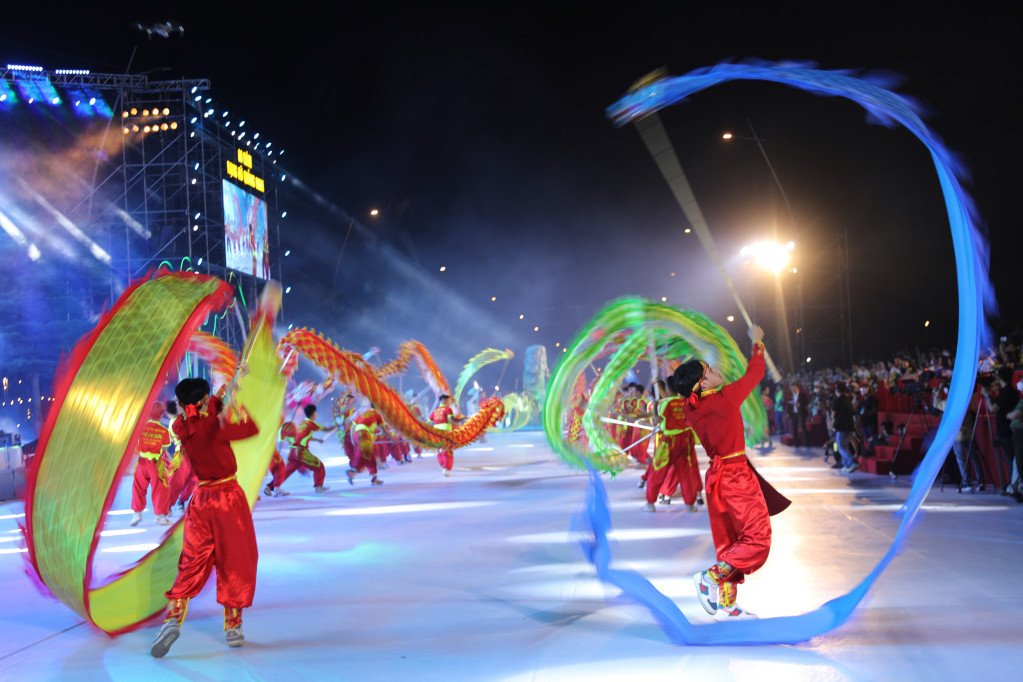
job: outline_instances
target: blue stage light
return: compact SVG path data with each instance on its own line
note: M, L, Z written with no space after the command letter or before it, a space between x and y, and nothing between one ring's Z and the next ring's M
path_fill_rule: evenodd
M0 103L2 103L4 108L10 107L17 103L18 99L16 93L8 84L6 80L0 79Z
M190 121L190 123L194 124L195 123L197 122L197 117L192 117Z
M191 93L194 94L197 92L197 86L193 86L191 90Z
M39 72L43 72L43 67L39 66L35 66L14 64L7 64L7 69L13 71Z
M239 123L239 127L244 127L245 125L245 120L243 120Z

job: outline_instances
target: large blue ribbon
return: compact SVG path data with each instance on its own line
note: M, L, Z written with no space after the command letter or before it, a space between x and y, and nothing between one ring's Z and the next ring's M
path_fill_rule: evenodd
M587 507L578 520L586 538L582 547L601 580L614 585L651 611L672 643L705 645L791 643L804 641L838 627L848 619L865 594L902 547L961 424L973 392L980 345L988 337L983 312L995 310L994 294L987 275L988 252L975 207L962 185L963 167L922 121L912 100L885 89L894 82L890 75L874 74L856 75L848 71L821 71L804 64L758 62L737 64L727 63L658 81L624 97L608 109L608 115L620 126L713 85L733 80L767 80L786 84L820 95L843 96L864 106L871 120L889 126L902 125L924 143L931 153L946 204L954 246L958 281L959 319L958 344L946 408L934 439L916 472L908 499L899 511L902 520L892 546L870 573L852 591L802 615L700 625L690 623L676 605L636 571L613 568L607 536L611 528L607 493L597 472L590 466Z

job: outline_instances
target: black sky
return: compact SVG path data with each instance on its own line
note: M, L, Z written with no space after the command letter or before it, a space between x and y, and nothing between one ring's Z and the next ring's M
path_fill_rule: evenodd
M1015 329L1022 309L1012 287L1020 243L1013 209L1020 141L1015 129L1018 79L1008 22L976 5L947 14L896 7L834 9L742 3L719 7L684 4L478 4L467 10L416 3L377 3L315 10L277 6L272 11L218 10L120 13L114 19L93 8L59 16L23 16L0 27L0 59L113 72L160 70L159 77L209 77L217 106L235 111L287 153L282 162L304 184L366 225L376 236L353 234L333 280L348 221L310 204L308 194L288 191L282 243L294 252L284 271L295 292L288 319L325 330L357 349L416 337L440 355L450 345L449 374L457 374L456 360L486 346L566 343L601 303L624 294L661 298L706 312L720 322L736 311L696 241L681 234L682 215L634 129L614 129L603 113L636 78L664 65L675 75L728 59L805 60L825 68L886 69L906 77L901 89L933 112L927 121L973 170L972 192L991 234L993 276L1003 313L999 331ZM665 123L723 254L778 226L803 252L807 306L827 308L835 298L822 286L828 267L809 263L840 235L848 235L855 356L884 357L903 347L954 345L956 312L954 258L937 180L926 149L906 132L869 125L856 105L771 84L737 83L717 86L663 112ZM746 120L754 123L793 207L795 231L766 165L752 142L719 140L725 129L747 135ZM734 277L740 292L768 318L764 282L736 265ZM131 25L169 19L183 23L185 37L148 39ZM384 212L377 221L366 216L373 206Z

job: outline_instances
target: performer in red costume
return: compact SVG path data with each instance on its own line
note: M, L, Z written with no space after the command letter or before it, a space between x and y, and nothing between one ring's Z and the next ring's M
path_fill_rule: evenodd
M657 402L658 426L654 456L648 466L646 492L647 503L643 511L655 511L655 498L660 499L663 504L670 504L670 496L676 481L681 484L683 499L689 511L697 511L696 500L702 485L695 450L693 430L689 425L685 416L686 402L675 393L673 377L669 377L662 385L666 395ZM672 484L666 497L664 484L671 477Z
M287 474L287 465L276 446L268 469L273 479L264 487L263 494L269 497L285 496L291 494L281 488ZM277 443L284 442L289 445L289 452L294 443L295 427L289 422L285 425L292 428L286 430L282 419L282 425L278 432Z
M430 414L430 420L435 428L442 431L450 431L456 422L461 421L462 417L456 417L451 406L452 401L449 395L440 395L439 406ZM453 465L453 450L438 450L437 460L443 471L443 476L450 476Z
M763 377L765 369L763 331L758 325L750 330L753 349L745 374L738 380L726 386L720 371L699 360L689 360L674 371L674 383L681 396L687 400L685 415L712 461L706 475L707 506L718 562L694 577L699 599L705 610L719 620L757 618L754 614L736 605L737 585L743 582L744 576L762 567L767 560L771 544L771 526L769 517L787 507L789 502L757 474L748 461L745 452L744 430L740 410L741 404Z
M133 479L131 508L133 513L130 525L135 526L141 522L148 489L152 488L151 495L156 522L162 525L169 525L170 492L168 488L166 479L161 479L159 463L172 443L169 431L159 420L165 410L164 404L157 402L151 407L151 415L144 428L138 444L138 458Z
M311 404L304 407L306 418L298 428L293 445L291 449L285 474L285 480L298 470L304 468L312 470L314 479L314 492L319 493L326 492L330 488L323 485L325 478L325 468L321 460L309 451L308 444L312 440L323 443L322 439L313 439L312 434L318 431L328 433L337 429L337 425L326 427L321 426L315 422L317 412L316 405Z
M354 477L365 468L370 472L372 485L379 485L384 483L377 478L377 468L375 446L375 435L377 427L381 428L388 437L393 440L391 433L387 428L382 418L371 404L367 410L355 418L352 430L352 439L356 441L356 447L350 457L350 467L346 473L350 484L354 485Z
M175 450L169 469L171 473L169 485L171 503L176 503L177 509L183 513L185 504L195 491L197 486L197 479L192 469L189 459L176 435L171 429L170 433ZM169 425L172 425L178 414L177 401L168 401L166 412L170 419Z
M224 606L224 627L228 646L235 647L244 644L241 622L242 609L251 605L255 588L258 553L250 509L244 492L236 480L237 463L229 442L248 438L258 433L258 428L243 407L237 407L238 422L230 421L219 397L210 395L210 386L204 379L190 378L180 382L174 391L185 411L173 424L174 431L185 448L199 481L198 488L187 508L184 519L182 552L178 564L178 575L166 596L170 600L163 625L151 648L151 656L163 657L178 637L189 599L199 594L215 566L217 577L217 601ZM232 395L237 385L237 379L248 371L243 363L229 386Z

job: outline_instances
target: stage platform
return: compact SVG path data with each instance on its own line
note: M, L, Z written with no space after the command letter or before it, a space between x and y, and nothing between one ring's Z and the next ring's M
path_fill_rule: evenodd
M802 680L1017 680L1023 665L1023 505L998 494L963 495L935 486L904 551L884 573L850 622L832 633L795 646L691 647L671 645L648 613L597 581L567 528L584 499L586 477L558 462L540 432L490 435L489 442L456 452L454 476L445 479L431 456L380 472L384 485L371 487L365 473L349 487L337 440L316 446L327 464L329 493L314 495L310 478L296 475L285 485L291 496L260 500L253 515L261 552L256 602L244 615L245 647L228 649L212 582L191 604L181 637L164 660L148 654L158 623L113 639L91 628L64 605L39 594L24 573L16 525L24 508L17 502L0 504L0 680L404 680L599 681L628 679L729 681ZM830 470L818 453L781 446L751 457L763 475L795 502L774 521L774 544L768 565L739 588L739 603L764 617L807 612L859 583L890 545L899 521L893 515L909 491L909 480ZM641 471L631 468L608 483L616 532L616 565L639 570L678 603L692 622L710 622L696 600L690 576L715 560L706 512L686 513L680 499L652 514L642 512L643 492L636 487ZM141 555L164 531L148 510L140 527L129 529L129 485L122 485L106 530L139 532L105 535L100 542L96 574L109 573Z

